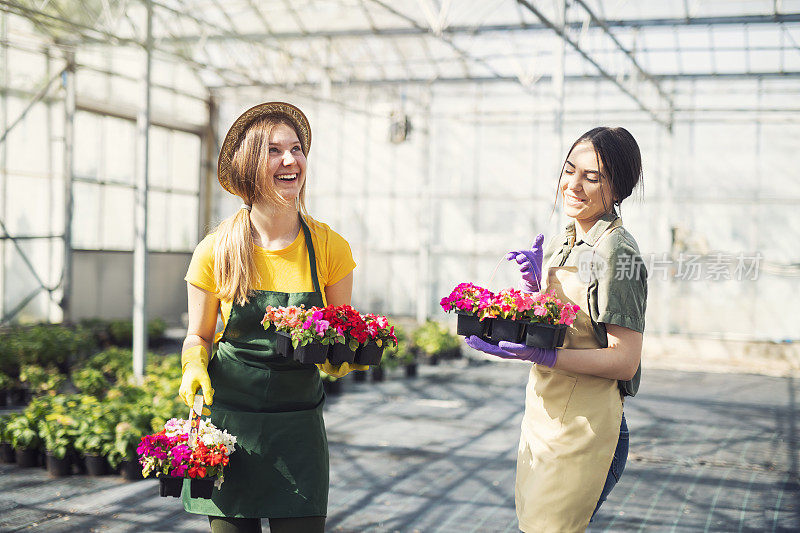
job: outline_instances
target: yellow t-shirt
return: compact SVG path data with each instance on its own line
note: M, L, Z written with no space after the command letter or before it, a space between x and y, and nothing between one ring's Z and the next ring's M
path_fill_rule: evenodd
M288 247L280 250L267 250L259 246L254 245L256 263L261 283L253 289L291 293L296 292L310 292L314 290L307 247L305 242L304 233L301 228L296 238ZM326 224L308 219L312 240L316 254L317 272L323 299L325 299L324 287L333 285L349 274L356 266L348 242ZM210 233L195 247L185 280L189 283L213 293L217 292L214 276L214 251L216 243L216 233ZM220 300L220 308L223 324L226 324L232 308L232 301Z

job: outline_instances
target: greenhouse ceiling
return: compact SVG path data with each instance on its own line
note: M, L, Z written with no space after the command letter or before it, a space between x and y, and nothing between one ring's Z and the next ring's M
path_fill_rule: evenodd
M567 0L491 0L82 0L0 0L1 10L31 19L38 33L47 35L57 47L117 46L151 47L157 60L178 61L191 67L205 86L212 90L239 87L321 88L324 92L332 86L412 85L506 83L530 90L538 83L563 76L566 81L603 80L616 87L660 123L674 106L667 84L677 79L800 77L800 0L725 1L721 0ZM7 40L19 46L29 35L9 35ZM148 34L148 6L153 16Z

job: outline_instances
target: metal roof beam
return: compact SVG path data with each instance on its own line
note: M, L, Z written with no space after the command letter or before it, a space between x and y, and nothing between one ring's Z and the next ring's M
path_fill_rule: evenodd
M293 40L316 38L388 37L398 37L431 34L431 29L417 25L413 26L382 28L358 28L334 30L316 30L312 33L292 32L247 32L243 33L223 32L208 36L195 35L181 36L159 40L163 42L192 42L203 39L214 40L236 40L261 41L266 39ZM605 20L604 24L610 28L631 28L736 25L791 23L800 22L800 12L774 15L751 15L684 18L627 19ZM529 24L521 23L483 25L479 26L465 25L447 26L441 30L441 35L476 34L516 31L543 31L551 29L544 24ZM572 30L581 30L583 21L569 21L564 25Z
M359 79L341 80L332 82L332 86L343 87L397 85L461 84L484 83L508 83L519 84L520 80L517 76L469 76L439 77L434 80L430 78ZM725 79L742 80L788 78L800 78L800 71L793 71L779 72L767 71L765 72L727 73L679 73L664 75L654 75L653 77L660 81L689 79L696 80L708 80ZM213 90L220 90L251 87L283 88L284 89L310 87L317 87L320 83L312 82L310 83L274 84L248 84L217 86L208 87ZM565 81L574 82L587 82L608 81L606 77L601 75L565 75ZM553 78L549 75L543 75L538 81L549 82Z
M645 104L631 89L625 86L618 78L607 71L593 58L565 33L565 30L555 25L536 8L532 4L525 0L515 0L520 4L527 9L538 18L544 24L559 36L571 47L588 62L595 67L602 77L616 86L625 94L635 102L642 110L646 112L657 122L661 124L671 131L672 125L669 111L666 118L662 117L662 113L652 109Z

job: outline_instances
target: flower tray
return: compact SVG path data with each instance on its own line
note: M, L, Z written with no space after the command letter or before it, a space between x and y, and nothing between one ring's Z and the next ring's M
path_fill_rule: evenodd
M364 345L359 347L356 352L355 359L355 363L369 365L376 365L380 363L384 349L384 345L379 347L375 342L371 341Z
M494 319L488 318L482 320L476 315L457 311L457 334L467 337L468 336L476 336L486 338L490 335Z
M183 478L169 477L159 477L159 495L162 497L180 497L183 482Z
M336 343L331 346L327 358L331 364L337 366L345 362L353 363L356 355L356 351L350 349L346 344Z
M211 498L216 478L205 478L201 479L192 479L190 482L190 497L195 498L209 499Z
M522 343L525 339L527 321L523 321L501 318L493 318L491 333L491 341L496 344L501 340L514 343Z
M541 348L557 348L563 346L568 325L564 324L553 325L540 323L528 323L526 330L525 344L529 346Z
M318 343L311 343L293 348L291 337L287 332L277 331L277 337L276 348L279 354L293 359L302 363L310 363L319 364L324 363L328 356L329 346Z

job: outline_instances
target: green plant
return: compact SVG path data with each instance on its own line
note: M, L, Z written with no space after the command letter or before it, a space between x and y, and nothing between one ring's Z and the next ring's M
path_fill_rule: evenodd
M398 341L396 346L389 346L385 349L381 364L387 357L392 358L393 362L388 365L390 366L405 365L413 363L416 358L414 350L409 341L409 337L407 331L402 327L395 323L395 328L394 332Z
M3 391L12 387L14 383L14 381L11 377L4 373L0 371L0 391Z
M81 366L81 369L91 368L102 372L106 379L112 383L117 381L124 382L132 375L132 351L128 349L115 347L111 347L94 355L86 360Z
M412 343L423 352L431 356L446 353L454 350L458 350L460 346L460 341L458 336L454 335L443 325L434 321L428 320L413 332L412 337Z
M38 426L37 422L29 416L25 414L20 414L13 417L8 423L6 431L9 433L11 442L14 448L39 448L41 444L41 439L39 435Z
M122 461L137 461L136 449L140 442L143 435L147 434L133 424L126 421L121 421L115 427L114 436L114 440L108 451L107 458L112 468L117 468Z
M127 346L132 345L133 327L133 323L128 320L114 320L109 323L109 331L113 344Z
M108 404L102 403L92 396L82 396L81 405L75 416L76 426L74 446L77 451L87 455L105 455L112 449L114 441L114 430L116 423L116 417Z
M11 431L8 426L13 419L15 415L9 414L0 415L0 442L7 443L12 443L12 438Z
M106 392L110 385L108 380L102 371L96 368L83 368L72 374L72 382L82 393L97 397L102 397Z
M76 436L77 423L75 419L65 414L53 413L47 415L44 420L40 420L38 426L39 434L48 453L56 458L63 459L68 453L74 449L74 443Z
M65 380L56 367L44 367L32 364L30 365L25 365L21 368L20 375L20 382L25 384L30 391L35 394L44 394L42 393L56 394L63 384Z
M151 341L160 339L164 335L166 328L166 323L163 319L159 318L155 318L148 322L148 336Z

